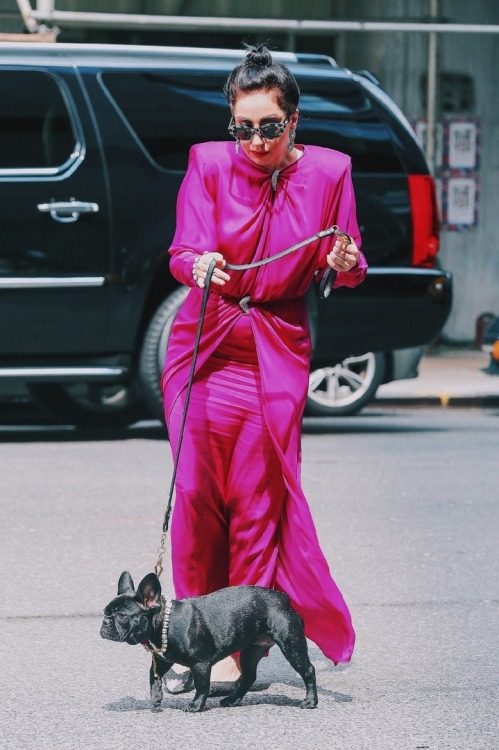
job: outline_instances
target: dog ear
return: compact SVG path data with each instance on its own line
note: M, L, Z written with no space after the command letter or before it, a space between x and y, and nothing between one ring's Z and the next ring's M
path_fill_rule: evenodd
M151 610L152 609L161 607L161 587L158 576L154 572L146 575L140 583L135 596L135 600L145 609Z
M125 570L121 575L119 579L118 586L118 595L127 594L134 594L135 590L133 580L129 572Z

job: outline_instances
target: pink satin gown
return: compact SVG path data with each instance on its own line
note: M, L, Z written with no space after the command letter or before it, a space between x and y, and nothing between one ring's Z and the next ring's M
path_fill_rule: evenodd
M311 345L307 314L303 296L312 282L322 276L334 238L328 237L259 269L244 272L230 271L231 279L224 287L211 286L178 471L172 526L172 558L175 593L178 598L205 594L225 586L247 584L266 586L285 591L304 620L306 633L334 663L349 661L354 647L354 632L348 608L331 575L300 482L301 424L307 393ZM270 172L253 163L242 150L236 155L234 143L213 142L192 147L187 173L178 196L176 233L170 250L172 274L182 283L192 288L172 328L162 380L166 418L173 456L176 452L195 335L203 291L193 283L192 268L195 257L206 251L220 251L228 262L242 264L268 257L335 223L360 245L349 156L321 147L306 146L300 159L280 172L274 191ZM362 253L354 270L338 274L334 285L356 286L365 277L367 265ZM249 294L252 300L249 313L243 312L238 300Z

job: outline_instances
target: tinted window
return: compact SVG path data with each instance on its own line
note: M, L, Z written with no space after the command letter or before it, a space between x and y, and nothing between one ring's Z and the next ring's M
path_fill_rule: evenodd
M382 119L365 92L357 83L325 78L323 79L298 79L301 88L299 129L302 142L336 149L348 154L352 159L353 171L370 173L377 172L389 173L405 171L395 147L398 138L388 123Z
M167 74L126 72L111 72L102 74L102 81L122 114L148 154L157 164L168 169L186 170L189 150L192 145L203 141L226 140L230 137L227 131L230 118L229 110L222 92L222 83L219 76L171 76Z
M75 139L69 114L62 94L55 80L50 76L42 72L9 70L0 72L0 90L1 94L0 117L0 169L31 169L53 167L59 167L67 161L75 148Z
M105 72L101 78L112 98L145 150L157 164L168 169L183 170L187 167L188 151L193 144L201 141L228 140L229 109L222 93L223 78L219 76L158 73ZM354 172L405 172L395 148L396 136L387 123L381 119L361 87L351 81L299 79L302 93L300 103L299 142L338 149L352 156Z

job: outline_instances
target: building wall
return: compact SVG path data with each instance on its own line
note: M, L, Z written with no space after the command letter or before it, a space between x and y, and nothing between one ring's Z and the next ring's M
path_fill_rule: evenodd
M499 313L499 253L497 249L497 227L499 184L499 98L496 79L499 68L499 35L446 33L439 35L438 67L444 72L466 74L472 77L475 90L475 101L472 113L480 118L481 132L479 215L477 226L460 231L443 231L441 237L440 265L453 273L455 293L453 311L443 334L451 341L470 341L474 340L476 319L484 310ZM318 37L299 37L295 42L299 50L334 54L339 63L354 69L368 69L373 71L410 120L425 114L421 82L427 66L428 34L400 32L351 32ZM348 0L278 0L255 0L249 5L238 0L107 0L105 11L111 12L177 15L287 18L421 21L429 16L429 0L358 0L354 4ZM186 44L220 46L239 46L243 35L203 34L182 32L156 33L149 37L120 35L117 31L110 37L104 30L82 38L83 32L61 34L60 41L123 41ZM492 0L471 3L467 0L439 0L439 15L449 22L499 24L499 2ZM57 10L103 11L101 0L54 0ZM291 41L285 36L271 38L279 46L286 46ZM252 42L256 36L247 34L245 38ZM260 35L265 41L272 36Z
M443 231L441 236L440 264L454 275L454 309L443 334L452 341L470 341L474 339L476 318L485 311L499 312L499 254L497 237L499 182L499 99L497 87L497 72L499 68L499 35L449 33L438 35L438 65L441 72L466 74L472 77L475 93L473 111L462 113L479 116L481 126L479 180L480 184L477 226L460 231ZM421 82L427 63L428 35L421 33L392 32L388 33L346 33L339 48L340 62L354 69L368 68L376 75L410 120L425 114ZM419 20L426 14L428 5L425 0L404 0L394 3L387 0L369 0L355 5L355 17L368 20L393 18ZM439 10L441 16L450 22L476 24L499 24L499 3L492 1L471 4L466 0L441 0ZM349 18L354 16L350 3Z
M0 0L0 33L23 33L23 23L21 18L16 0Z
M306 4L301 0L254 0L249 4L240 0L106 0L106 12L139 13L171 15L270 18L312 18L317 19L334 18L338 7L342 3L335 0L308 0ZM57 10L83 10L91 12L104 11L102 0L54 0ZM33 8L37 0L31 0Z

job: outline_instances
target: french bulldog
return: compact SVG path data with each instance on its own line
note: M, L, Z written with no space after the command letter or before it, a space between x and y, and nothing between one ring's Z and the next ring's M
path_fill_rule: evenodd
M258 662L271 646L277 644L288 661L302 678L306 687L306 697L300 704L302 708L314 709L318 702L314 666L310 663L302 619L292 607L287 594L256 586L238 586L225 588L204 596L172 600L169 622L164 625L165 601L161 595L161 587L157 574L151 573L145 576L136 591L130 574L126 571L121 574L118 585L118 595L104 608L104 618L100 632L103 638L132 645L144 644L151 650L156 650L150 672L151 709L159 712L163 696L162 678L175 662L191 669L195 688L194 698L187 707L188 712L202 712L209 694L211 669L214 664L230 654L240 652L241 675L235 683L232 692L220 701L220 706L229 707L238 705L255 680ZM166 641L166 650L158 653Z

